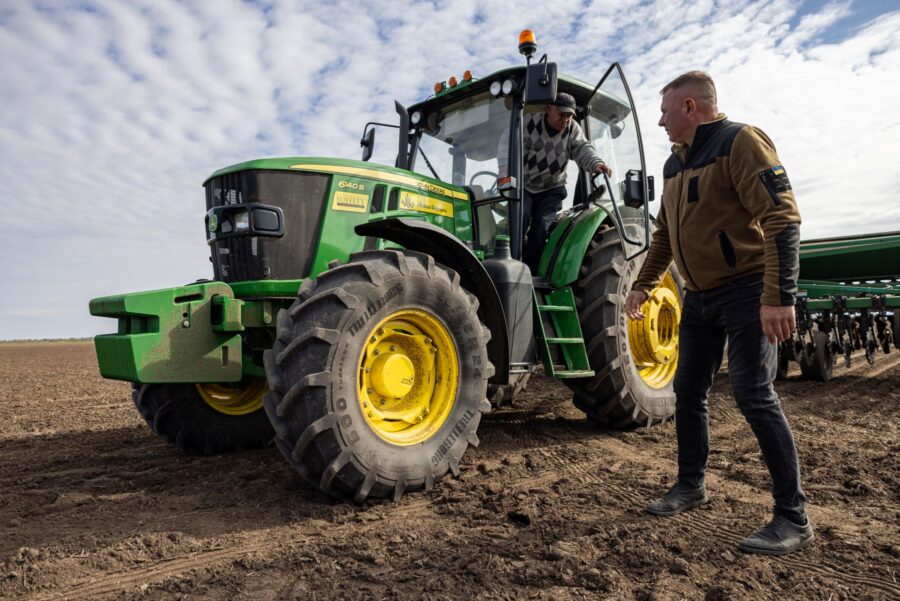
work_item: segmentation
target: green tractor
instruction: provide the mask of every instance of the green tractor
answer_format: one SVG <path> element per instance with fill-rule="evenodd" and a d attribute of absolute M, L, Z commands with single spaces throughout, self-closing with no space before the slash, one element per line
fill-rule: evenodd
<path fill-rule="evenodd" d="M 483 413 L 521 391 L 539 362 L 547 376 L 561 379 L 572 390 L 574 403 L 593 421 L 616 427 L 657 424 L 673 416 L 681 281 L 674 267 L 648 301 L 643 322 L 628 322 L 622 307 L 649 245 L 652 178 L 647 179 L 637 118 L 621 68 L 614 63 L 595 87 L 557 73 L 555 63 L 531 60 L 536 46 L 526 38 L 519 46 L 528 63 L 475 80 L 469 75 L 437 84 L 435 95 L 408 108 L 398 103 L 399 133 L 395 166 L 369 164 L 377 123 L 364 128 L 362 161 L 316 158 L 273 158 L 242 163 L 216 171 L 206 182 L 206 228 L 215 278 L 175 288 L 92 299 L 90 313 L 118 319 L 118 332 L 94 338 L 102 376 L 133 382 L 133 399 L 141 415 L 158 435 L 188 453 L 216 453 L 263 447 L 272 441 L 309 485 L 340 498 L 400 497 L 406 491 L 429 489 L 449 472 L 456 474 L 467 447 L 478 445 L 477 429 Z M 553 101 L 558 91 L 573 94 L 580 108 L 577 120 L 614 175 L 569 177 L 570 208 L 561 213 L 534 274 L 522 263 L 523 117 Z M 508 155 L 508 173 L 497 173 L 500 148 Z"/>

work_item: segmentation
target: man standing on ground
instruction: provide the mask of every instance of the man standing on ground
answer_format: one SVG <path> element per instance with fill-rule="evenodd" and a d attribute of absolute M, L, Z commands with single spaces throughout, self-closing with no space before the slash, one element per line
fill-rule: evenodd
<path fill-rule="evenodd" d="M 523 260 L 535 274 L 539 260 L 555 215 L 561 210 L 563 200 L 566 196 L 566 169 L 570 158 L 590 174 L 605 172 L 608 176 L 612 175 L 611 171 L 599 157 L 574 118 L 576 111 L 575 97 L 561 91 L 544 112 L 526 114 L 523 122 L 524 164 L 523 232 L 527 232 L 527 241 L 523 253 Z M 504 142 L 498 150 L 501 177 L 507 173 L 507 162 L 508 150 Z M 506 141 L 508 137 L 502 135 L 502 140 Z"/>
<path fill-rule="evenodd" d="M 663 497 L 647 506 L 651 515 L 670 516 L 707 502 L 704 479 L 709 449 L 708 392 L 721 362 L 726 341 L 730 381 L 737 404 L 752 428 L 773 481 L 774 517 L 770 523 L 739 543 L 743 552 L 784 555 L 808 545 L 815 538 L 806 514 L 795 443 L 772 384 L 776 370 L 776 343 L 788 339 L 795 326 L 794 298 L 797 288 L 800 217 L 789 180 L 770 139 L 756 127 L 730 122 L 718 110 L 714 82 L 705 72 L 693 71 L 679 76 L 663 88 L 660 123 L 675 146 L 664 167 L 664 188 L 657 230 L 640 274 L 626 300 L 626 312 L 631 319 L 644 319 L 640 307 L 674 258 L 687 287 L 679 331 L 679 362 L 674 382 L 678 452 L 678 481 Z"/>

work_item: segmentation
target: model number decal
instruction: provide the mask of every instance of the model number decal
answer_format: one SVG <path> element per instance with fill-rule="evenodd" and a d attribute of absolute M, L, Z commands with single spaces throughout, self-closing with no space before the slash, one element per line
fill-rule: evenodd
<path fill-rule="evenodd" d="M 365 185 L 359 183 L 343 180 L 338 182 L 338 188 L 349 188 L 354 190 L 363 191 L 365 190 Z"/>

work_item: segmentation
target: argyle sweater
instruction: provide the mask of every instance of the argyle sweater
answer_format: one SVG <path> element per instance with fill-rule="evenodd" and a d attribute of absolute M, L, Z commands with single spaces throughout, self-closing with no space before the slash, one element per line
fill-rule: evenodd
<path fill-rule="evenodd" d="M 566 169 L 569 159 L 575 160 L 582 169 L 592 173 L 597 164 L 604 162 L 597 155 L 593 147 L 585 137 L 581 128 L 574 120 L 570 122 L 566 129 L 560 132 L 555 132 L 547 125 L 544 112 L 526 114 L 523 121 L 524 163 L 524 182 L 526 190 L 532 193 L 537 193 L 565 185 L 566 181 Z M 504 156 L 500 156 L 500 163 L 505 164 Z"/>

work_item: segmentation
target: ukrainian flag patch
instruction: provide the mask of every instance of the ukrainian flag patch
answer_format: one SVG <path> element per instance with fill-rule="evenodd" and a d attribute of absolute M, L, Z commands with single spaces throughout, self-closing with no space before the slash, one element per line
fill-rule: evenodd
<path fill-rule="evenodd" d="M 775 205 L 779 205 L 781 201 L 777 194 L 781 193 L 791 191 L 792 187 L 787 175 L 785 169 L 782 165 L 777 165 L 762 171 L 758 174 L 762 184 L 771 197 Z"/>

